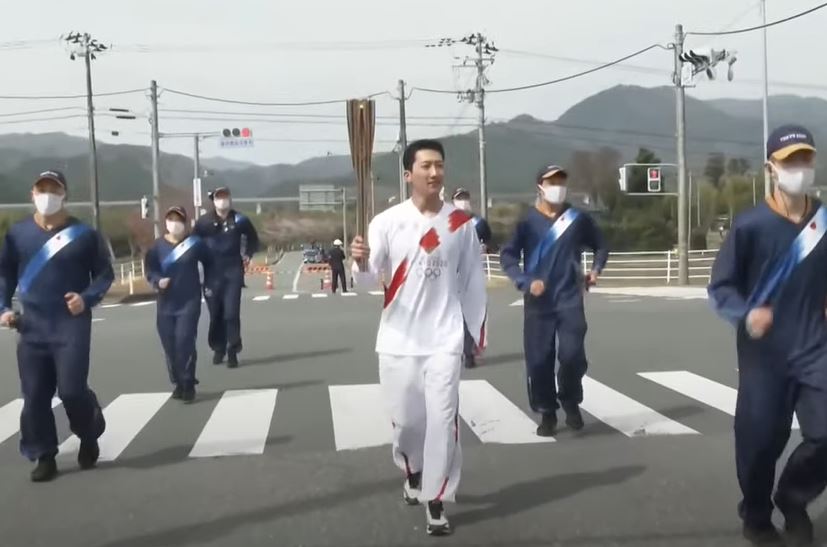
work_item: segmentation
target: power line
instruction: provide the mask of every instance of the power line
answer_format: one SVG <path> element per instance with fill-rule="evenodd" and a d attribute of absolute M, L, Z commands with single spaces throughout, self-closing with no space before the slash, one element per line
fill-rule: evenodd
<path fill-rule="evenodd" d="M 705 32 L 687 32 L 686 35 L 705 36 L 716 36 L 731 35 L 751 32 L 778 25 L 803 17 L 823 8 L 827 7 L 827 1 L 810 9 L 800 13 L 767 24 L 731 31 Z"/>
<path fill-rule="evenodd" d="M 0 113 L 0 117 L 11 117 L 27 115 L 39 114 L 55 112 L 63 111 L 76 110 L 82 110 L 83 108 L 79 106 L 61 107 L 28 111 L 9 113 Z"/>
<path fill-rule="evenodd" d="M 290 107 L 295 106 L 314 106 L 336 104 L 345 103 L 348 99 L 343 99 L 316 101 L 281 103 L 274 103 L 251 101 L 244 101 L 232 99 L 221 98 L 206 96 L 164 88 L 164 91 L 172 94 L 209 101 L 233 104 L 260 106 Z M 388 91 L 383 91 L 364 96 L 368 99 L 387 94 L 389 95 Z"/>
<path fill-rule="evenodd" d="M 234 118 L 203 116 L 165 116 L 164 120 L 192 121 L 215 122 L 255 123 L 307 125 L 330 125 L 341 126 L 345 125 L 345 121 L 328 120 L 322 119 L 305 120 L 297 119 L 281 119 L 249 117 L 243 118 Z M 452 122 L 445 121 L 448 123 L 437 123 L 417 122 L 409 123 L 408 126 L 431 127 L 447 127 L 452 125 Z M 376 126 L 384 126 L 397 127 L 399 122 L 377 122 Z M 474 128 L 477 124 L 470 123 L 468 124 L 458 124 Z"/>
<path fill-rule="evenodd" d="M 665 47 L 657 43 L 613 61 L 606 63 L 594 68 L 564 77 L 548 81 L 509 88 L 486 90 L 486 93 L 502 93 L 518 91 L 542 87 L 559 83 L 574 79 L 602 70 L 612 67 L 632 58 L 636 57 L 656 48 L 663 48 Z M 443 90 L 415 87 L 414 89 L 424 92 L 454 94 L 462 92 L 458 90 Z"/>
<path fill-rule="evenodd" d="M 81 94 L 83 95 L 41 96 L 28 95 L 26 96 L 0 96 L 0 100 L 57 100 L 80 99 L 86 99 L 88 94 Z M 123 95 L 138 93 L 143 93 L 147 89 L 141 88 L 137 89 L 120 91 L 103 93 L 96 93 L 92 95 L 95 97 L 103 97 Z"/>
<path fill-rule="evenodd" d="M 324 114 L 310 113 L 285 113 L 263 112 L 243 112 L 208 110 L 175 109 L 159 109 L 160 112 L 175 113 L 204 114 L 208 114 L 234 116 L 255 116 L 278 117 L 292 118 L 293 117 L 301 117 L 327 119 L 346 119 L 345 115 Z M 437 120 L 454 120 L 454 116 L 407 116 L 408 119 Z M 376 116 L 377 119 L 398 119 L 398 116 Z"/>
<path fill-rule="evenodd" d="M 140 53 L 181 52 L 180 53 L 214 51 L 224 52 L 230 50 L 270 49 L 281 50 L 317 50 L 321 51 L 338 50 L 361 50 L 418 48 L 434 40 L 432 39 L 412 39 L 410 40 L 357 41 L 323 42 L 267 42 L 238 44 L 214 43 L 192 44 L 123 44 L 114 46 L 117 50 Z"/>
<path fill-rule="evenodd" d="M 78 114 L 76 115 L 70 115 L 53 117 L 41 118 L 36 118 L 17 120 L 0 121 L 0 125 L 9 125 L 26 123 L 47 122 L 62 120 L 81 118 L 87 118 L 87 114 Z"/>

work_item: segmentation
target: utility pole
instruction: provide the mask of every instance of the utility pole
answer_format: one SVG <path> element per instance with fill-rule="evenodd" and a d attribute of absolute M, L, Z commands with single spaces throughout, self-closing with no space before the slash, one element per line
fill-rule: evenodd
<path fill-rule="evenodd" d="M 160 137 L 158 127 L 158 107 L 157 102 L 158 98 L 157 87 L 157 82 L 152 79 L 150 96 L 151 104 L 151 119 L 152 157 L 153 185 L 153 216 L 154 234 L 155 238 L 159 238 L 161 234 L 160 227 L 160 170 L 159 161 L 160 157 L 159 146 Z"/>
<path fill-rule="evenodd" d="M 485 135 L 485 87 L 489 82 L 485 76 L 485 69 L 494 62 L 494 55 L 498 50 L 493 43 L 489 43 L 488 39 L 479 32 L 464 38 L 458 41 L 475 47 L 476 56 L 472 58 L 466 58 L 462 66 L 472 65 L 476 68 L 477 74 L 475 88 L 460 94 L 460 100 L 475 103 L 478 109 L 479 174 L 480 182 L 480 214 L 481 218 L 487 218 L 488 201 L 487 192 L 486 150 Z M 453 44 L 450 40 L 446 43 Z"/>
<path fill-rule="evenodd" d="M 69 58 L 74 61 L 78 55 L 84 57 L 86 72 L 87 106 L 90 152 L 89 162 L 90 174 L 90 200 L 92 208 L 92 223 L 96 231 L 101 232 L 100 217 L 99 186 L 97 163 L 96 139 L 95 134 L 93 96 L 91 70 L 91 61 L 96 59 L 96 54 L 107 50 L 108 46 L 98 43 L 89 33 L 69 33 L 71 34 L 63 38 L 72 50 Z"/>
<path fill-rule="evenodd" d="M 194 218 L 198 219 L 200 215 L 202 188 L 201 187 L 200 152 L 199 147 L 200 137 L 197 133 L 194 136 L 194 167 L 193 190 Z"/>
<path fill-rule="evenodd" d="M 680 285 L 689 285 L 689 265 L 687 248 L 688 236 L 686 142 L 686 134 L 685 89 L 682 77 L 682 57 L 685 37 L 682 25 L 676 25 L 674 49 L 674 70 L 673 79 L 676 91 L 676 127 L 677 147 L 678 181 L 678 279 Z"/>
<path fill-rule="evenodd" d="M 405 170 L 403 162 L 404 154 L 407 147 L 406 120 L 405 106 L 406 108 L 405 81 L 400 79 L 398 84 L 399 96 L 399 161 L 399 190 L 400 204 L 407 199 L 407 185 L 404 178 L 404 172 Z"/>
<path fill-rule="evenodd" d="M 762 157 L 765 157 L 765 150 L 763 145 L 767 142 L 769 134 L 768 119 L 768 64 L 767 41 L 767 30 L 766 26 L 767 22 L 766 0 L 762 0 L 761 4 L 763 23 L 763 80 L 763 134 L 764 140 L 762 144 Z M 765 196 L 769 196 L 771 192 L 771 187 L 770 176 L 768 170 L 764 168 L 764 186 Z"/>

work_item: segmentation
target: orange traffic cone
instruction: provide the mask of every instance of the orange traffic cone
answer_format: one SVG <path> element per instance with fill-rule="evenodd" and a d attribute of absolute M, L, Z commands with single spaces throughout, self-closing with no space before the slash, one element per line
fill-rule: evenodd
<path fill-rule="evenodd" d="M 273 291 L 273 275 L 271 270 L 268 270 L 266 276 L 265 289 L 269 291 Z"/>

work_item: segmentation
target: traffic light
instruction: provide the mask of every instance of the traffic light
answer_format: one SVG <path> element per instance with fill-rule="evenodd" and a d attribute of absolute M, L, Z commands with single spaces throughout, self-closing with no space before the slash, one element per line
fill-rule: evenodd
<path fill-rule="evenodd" d="M 222 131 L 222 136 L 225 138 L 243 138 L 248 139 L 252 137 L 252 130 L 249 128 L 224 128 Z"/>
<path fill-rule="evenodd" d="M 220 146 L 223 148 L 230 148 L 249 147 L 253 146 L 253 134 L 251 128 L 224 128 L 221 133 Z"/>
<path fill-rule="evenodd" d="M 141 218 L 143 219 L 147 219 L 148 217 L 148 199 L 145 195 L 141 199 Z"/>
<path fill-rule="evenodd" d="M 647 188 L 648 192 L 653 193 L 657 193 L 661 192 L 661 170 L 658 166 L 654 168 L 648 168 L 647 184 Z"/>

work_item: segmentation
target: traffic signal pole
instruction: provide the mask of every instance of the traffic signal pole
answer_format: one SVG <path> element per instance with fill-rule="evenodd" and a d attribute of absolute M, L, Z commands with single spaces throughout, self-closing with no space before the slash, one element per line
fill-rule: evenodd
<path fill-rule="evenodd" d="M 160 141 L 158 118 L 158 106 L 157 81 L 151 80 L 151 121 L 152 155 L 153 191 L 152 197 L 153 201 L 153 215 L 154 237 L 159 238 L 161 234 L 160 227 L 161 216 L 160 209 L 160 171 L 159 160 L 160 156 L 159 147 L 159 139 Z"/>

